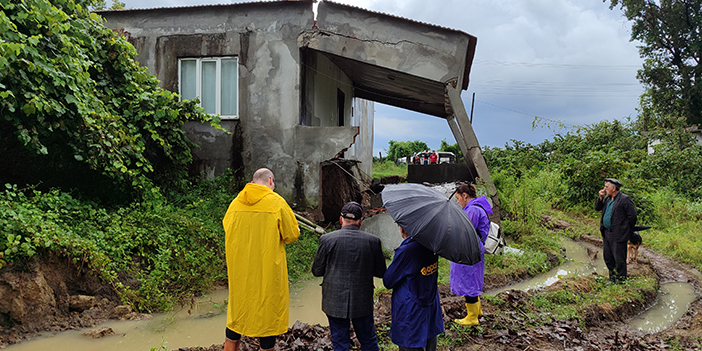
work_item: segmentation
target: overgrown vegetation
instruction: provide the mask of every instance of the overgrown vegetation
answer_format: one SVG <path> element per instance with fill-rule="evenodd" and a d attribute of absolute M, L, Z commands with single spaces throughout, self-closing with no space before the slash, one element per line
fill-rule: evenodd
<path fill-rule="evenodd" d="M 185 195 L 173 195 L 167 200 L 140 202 L 112 210 L 105 209 L 90 201 L 75 198 L 71 194 L 57 190 L 45 192 L 8 185 L 0 195 L 0 224 L 3 234 L 0 238 L 0 265 L 30 258 L 36 254 L 42 255 L 52 251 L 63 255 L 99 274 L 106 283 L 112 285 L 124 302 L 141 311 L 167 310 L 175 303 L 211 288 L 215 282 L 226 280 L 223 244 L 224 238 L 221 221 L 229 203 L 235 195 L 235 190 L 230 187 L 231 176 L 224 175 L 213 182 L 193 183 L 192 192 Z"/>
<path fill-rule="evenodd" d="M 598 224 L 599 213 L 593 210 L 594 200 L 606 177 L 616 177 L 624 182 L 623 192 L 631 196 L 637 208 L 638 224 L 653 226 L 651 230 L 642 233 L 648 245 L 658 251 L 676 259 L 702 268 L 702 261 L 699 256 L 702 240 L 699 236 L 700 208 L 702 204 L 702 184 L 696 179 L 702 179 L 702 163 L 689 161 L 699 159 L 702 146 L 695 144 L 691 134 L 678 125 L 678 129 L 641 133 L 638 123 L 603 122 L 575 129 L 536 146 L 515 141 L 504 148 L 486 148 L 484 153 L 499 195 L 502 208 L 510 216 L 504 223 L 505 231 L 518 236 L 535 234 L 534 238 L 544 237 L 540 227 L 541 215 L 563 210 L 568 216 L 590 218 L 592 224 L 589 234 L 599 235 Z M 647 144 L 656 143 L 653 154 L 647 153 Z M 581 229 L 574 237 L 588 233 Z"/>
<path fill-rule="evenodd" d="M 180 102 L 177 95 L 158 86 L 158 80 L 135 60 L 136 51 L 126 38 L 105 27 L 101 18 L 87 9 L 91 6 L 100 4 L 100 0 L 28 0 L 16 1 L 0 0 L 0 54 L 0 148 L 4 155 L 0 163 L 0 183 L 34 184 L 44 189 L 51 187 L 81 189 L 108 202 L 125 201 L 158 195 L 160 187 L 174 187 L 184 190 L 186 186 L 187 166 L 192 161 L 191 150 L 195 145 L 186 137 L 182 125 L 188 121 L 208 122 L 217 127 L 218 117 L 205 114 L 195 101 Z"/>

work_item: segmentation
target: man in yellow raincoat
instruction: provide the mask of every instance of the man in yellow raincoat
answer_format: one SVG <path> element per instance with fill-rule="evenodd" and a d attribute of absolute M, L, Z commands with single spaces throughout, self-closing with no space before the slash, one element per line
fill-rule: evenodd
<path fill-rule="evenodd" d="M 229 283 L 229 299 L 224 347 L 225 351 L 239 351 L 241 335 L 259 338 L 261 350 L 274 349 L 276 336 L 288 331 L 289 303 L 288 278 L 285 245 L 296 241 L 300 234 L 297 221 L 293 212 L 284 199 L 273 191 L 275 187 L 275 177 L 270 169 L 262 168 L 254 173 L 252 182 L 247 184 L 230 205 L 223 220 Z"/>

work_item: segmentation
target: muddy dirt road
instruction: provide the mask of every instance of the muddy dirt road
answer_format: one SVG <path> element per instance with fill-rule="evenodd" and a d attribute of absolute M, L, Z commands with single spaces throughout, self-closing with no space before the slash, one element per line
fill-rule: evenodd
<path fill-rule="evenodd" d="M 555 320 L 549 324 L 531 328 L 529 318 L 524 311 L 529 295 L 537 293 L 512 290 L 502 292 L 502 299 L 508 302 L 508 306 L 497 307 L 487 302 L 482 303 L 484 314 L 479 327 L 456 327 L 452 320 L 463 317 L 463 297 L 452 295 L 447 285 L 441 288 L 441 297 L 446 331 L 444 336 L 461 341 L 453 343 L 461 346 L 448 346 L 448 350 L 652 350 L 669 350 L 673 345 L 679 350 L 702 350 L 702 280 L 688 268 L 659 254 L 646 249 L 641 249 L 638 263 L 631 266 L 630 274 L 657 277 L 660 284 L 675 282 L 686 282 L 692 284 L 698 296 L 683 317 L 670 328 L 661 332 L 647 335 L 627 325 L 626 321 L 639 313 L 655 300 L 655 295 L 647 296 L 644 304 L 634 304 L 615 309 L 604 305 L 589 312 L 586 330 L 573 321 Z M 326 327 L 298 323 L 279 339 L 275 350 L 333 350 Z M 390 319 L 390 294 L 383 294 L 376 305 L 375 314 L 379 337 L 388 341 Z M 486 277 L 486 290 L 498 288 L 507 281 L 504 277 Z M 184 348 L 179 351 L 218 351 L 223 349 L 221 344 L 195 348 Z M 241 350 L 259 350 L 255 340 L 245 338 Z M 601 247 L 601 240 L 586 235 L 582 240 Z M 557 283 L 547 289 L 562 289 L 563 285 Z"/>

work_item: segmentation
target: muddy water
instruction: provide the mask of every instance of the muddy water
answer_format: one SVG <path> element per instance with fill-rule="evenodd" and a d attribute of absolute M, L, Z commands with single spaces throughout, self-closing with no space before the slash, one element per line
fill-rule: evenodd
<path fill-rule="evenodd" d="M 223 342 L 226 317 L 225 301 L 228 297 L 228 291 L 225 289 L 216 291 L 198 300 L 193 309 L 188 313 L 188 307 L 171 313 L 155 314 L 151 320 L 119 322 L 113 320 L 95 328 L 108 327 L 114 329 L 115 335 L 95 340 L 87 338 L 81 334 L 91 329 L 61 332 L 55 335 L 45 334 L 47 336 L 8 347 L 7 351 L 31 351 L 40 350 L 63 351 L 110 351 L 141 350 L 148 351 L 154 348 L 159 351 L 162 345 L 169 350 L 185 347 L 206 346 Z M 329 325 L 326 316 L 321 310 L 321 278 L 315 278 L 291 287 L 290 296 L 290 310 L 289 325 L 291 326 L 298 320 L 311 324 Z M 382 280 L 375 278 L 375 287 L 382 286 Z"/>
<path fill-rule="evenodd" d="M 108 351 L 141 350 L 149 351 L 153 348 L 160 350 L 162 345 L 168 350 L 184 347 L 200 346 L 223 342 L 223 332 L 226 321 L 226 313 L 221 306 L 227 297 L 227 290 L 222 290 L 213 293 L 209 296 L 199 300 L 191 314 L 185 309 L 171 313 L 155 314 L 153 319 L 141 321 L 127 321 L 123 322 L 111 321 L 97 327 L 108 327 L 114 329 L 115 335 L 93 340 L 80 334 L 91 329 L 63 332 L 47 337 L 24 342 L 7 348 L 10 351 L 48 350 L 57 351 L 91 351 L 95 350 Z"/>
<path fill-rule="evenodd" d="M 666 329 L 682 317 L 696 297 L 696 294 L 693 287 L 687 283 L 669 283 L 661 285 L 657 302 L 654 306 L 633 319 L 629 322 L 630 326 L 638 329 L 646 333 L 654 333 Z"/>
<path fill-rule="evenodd" d="M 55 335 L 24 342 L 5 349 L 9 351 L 49 350 L 54 351 L 101 351 L 150 350 L 155 347 L 159 351 L 162 344 L 169 350 L 185 347 L 206 346 L 223 342 L 226 317 L 225 301 L 228 297 L 228 291 L 224 288 L 198 300 L 192 311 L 188 314 L 187 308 L 170 313 L 154 314 L 153 319 L 141 321 L 128 321 L 124 322 L 110 321 L 97 327 L 111 327 L 117 334 L 95 340 L 80 335 L 90 329 L 62 332 Z M 290 288 L 290 327 L 297 319 L 312 324 L 327 325 L 326 317 L 321 310 L 321 279 L 314 279 Z"/>
<path fill-rule="evenodd" d="M 565 250 L 566 262 L 553 269 L 547 273 L 540 275 L 529 280 L 487 292 L 491 296 L 507 290 L 525 290 L 536 289 L 549 286 L 553 284 L 563 277 L 574 277 L 593 274 L 595 272 L 601 275 L 608 275 L 608 271 L 601 256 L 600 250 L 593 245 L 568 239 L 563 239 L 560 244 Z M 597 258 L 591 263 L 587 253 L 588 247 L 598 250 Z"/>

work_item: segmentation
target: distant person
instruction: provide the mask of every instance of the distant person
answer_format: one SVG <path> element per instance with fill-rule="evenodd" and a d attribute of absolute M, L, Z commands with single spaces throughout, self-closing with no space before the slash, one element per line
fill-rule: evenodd
<path fill-rule="evenodd" d="M 438 156 L 436 152 L 433 149 L 429 157 L 429 159 L 430 164 L 437 164 L 438 160 Z"/>
<path fill-rule="evenodd" d="M 455 194 L 458 203 L 469 218 L 480 238 L 480 245 L 481 257 L 480 262 L 474 265 L 467 265 L 450 262 L 450 283 L 451 291 L 455 294 L 464 296 L 467 314 L 465 318 L 461 319 L 455 319 L 454 322 L 463 325 L 475 325 L 479 324 L 479 317 L 482 316 L 480 297 L 483 291 L 485 266 L 484 261 L 484 254 L 485 250 L 483 245 L 488 235 L 490 227 L 490 221 L 487 215 L 492 213 L 492 209 L 486 197 L 484 196 L 477 197 L 477 191 L 474 184 L 462 184 L 458 186 Z"/>
<path fill-rule="evenodd" d="M 426 150 L 424 153 L 424 159 L 423 164 L 426 165 L 427 165 L 429 161 L 429 157 L 430 155 L 429 150 Z"/>
<path fill-rule="evenodd" d="M 382 278 L 386 270 L 385 260 L 380 239 L 359 229 L 363 220 L 363 208 L 356 202 L 349 202 L 342 207 L 340 218 L 342 229 L 321 236 L 312 267 L 313 276 L 323 276 L 322 289 L 322 310 L 328 318 L 332 342 L 335 351 L 348 351 L 350 347 L 350 324 L 353 323 L 353 328 L 363 351 L 379 351 L 374 322 L 373 313 L 374 303 L 373 299 L 374 287 L 373 276 Z"/>
<path fill-rule="evenodd" d="M 418 154 L 416 153 L 414 153 L 413 160 L 413 164 L 418 165 L 420 164 L 420 158 Z"/>
<path fill-rule="evenodd" d="M 595 210 L 601 211 L 600 229 L 603 239 L 603 257 L 606 265 L 609 271 L 609 279 L 611 282 L 620 283 L 627 279 L 627 244 L 634 231 L 634 227 L 637 220 L 637 215 L 635 207 L 631 198 L 620 191 L 622 184 L 619 180 L 612 178 L 606 178 L 604 188 L 598 191 L 599 196 L 596 200 L 595 205 Z"/>
<path fill-rule="evenodd" d="M 438 256 L 411 238 L 404 229 L 400 228 L 403 241 L 395 251 L 394 257 L 383 278 L 385 287 L 393 290 L 391 300 L 391 307 L 392 319 L 390 331 L 390 335 L 392 342 L 399 346 L 399 351 L 435 351 L 437 346 L 437 336 L 444 332 L 444 328 L 438 288 Z"/>
<path fill-rule="evenodd" d="M 297 221 L 293 212 L 283 198 L 275 192 L 275 177 L 269 169 L 261 168 L 254 173 L 252 182 L 247 184 L 244 188 L 230 204 L 223 220 L 229 287 L 229 298 L 224 348 L 225 351 L 239 351 L 241 335 L 258 337 L 261 350 L 271 350 L 275 347 L 276 336 L 287 332 L 289 315 L 289 292 L 285 245 L 296 241 L 300 234 Z"/>

